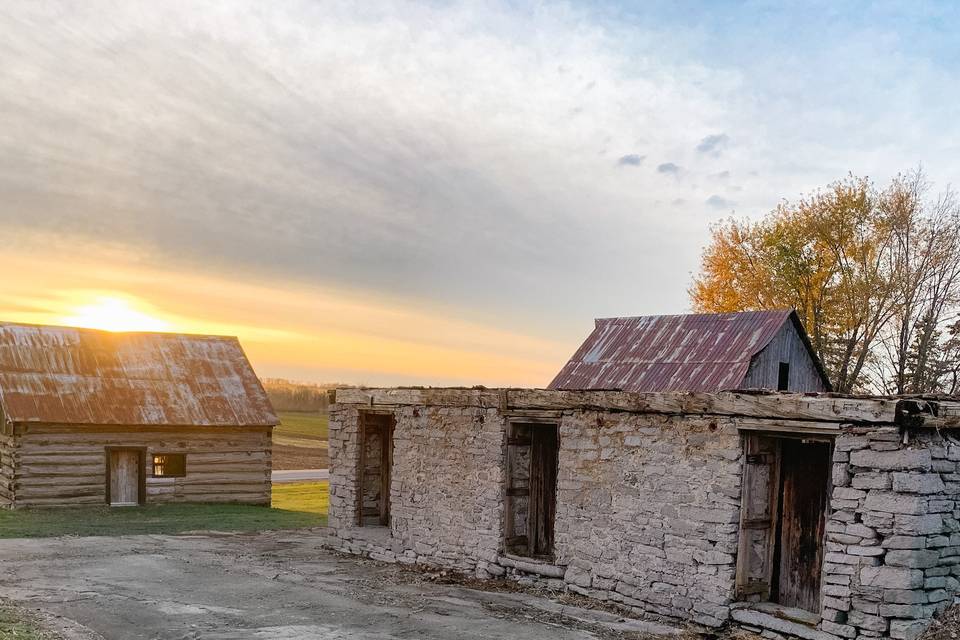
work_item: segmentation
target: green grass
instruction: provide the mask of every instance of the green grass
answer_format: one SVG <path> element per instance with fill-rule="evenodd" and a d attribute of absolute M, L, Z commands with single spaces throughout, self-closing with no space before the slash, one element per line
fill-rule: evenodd
<path fill-rule="evenodd" d="M 50 640 L 55 637 L 43 631 L 31 620 L 16 610 L 0 603 L 0 640 Z"/>
<path fill-rule="evenodd" d="M 328 440 L 328 416 L 324 414 L 295 412 L 279 412 L 278 416 L 282 424 L 274 429 L 274 436 L 320 440 Z"/>
<path fill-rule="evenodd" d="M 329 484 L 326 480 L 319 482 L 311 482 L 291 483 L 274 485 L 272 505 L 274 509 L 288 510 L 298 512 L 315 514 L 326 519 L 329 505 Z"/>
<path fill-rule="evenodd" d="M 0 538 L 31 537 L 43 537 L 63 535 L 104 536 L 146 534 L 170 534 L 202 530 L 231 531 L 251 531 L 306 528 L 325 525 L 328 501 L 328 482 L 277 484 L 273 491 L 273 508 L 244 505 L 186 504 L 152 505 L 131 508 L 87 507 L 5 510 L 0 509 Z M 7 640 L 4 636 L 0 634 L 0 640 Z"/>

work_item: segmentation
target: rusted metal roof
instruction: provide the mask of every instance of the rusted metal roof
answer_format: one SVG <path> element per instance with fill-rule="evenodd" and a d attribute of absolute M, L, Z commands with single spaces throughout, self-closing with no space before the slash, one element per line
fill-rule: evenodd
<path fill-rule="evenodd" d="M 650 316 L 597 319 L 595 329 L 550 384 L 548 389 L 602 389 L 640 392 L 673 391 L 704 392 L 738 388 L 746 376 L 752 357 L 769 344 L 783 325 L 796 315 L 790 310 L 733 313 Z"/>
<path fill-rule="evenodd" d="M 0 323 L 0 407 L 8 422 L 86 425 L 274 426 L 279 421 L 237 338 L 228 337 L 151 333 L 116 333 L 89 329 Z"/>

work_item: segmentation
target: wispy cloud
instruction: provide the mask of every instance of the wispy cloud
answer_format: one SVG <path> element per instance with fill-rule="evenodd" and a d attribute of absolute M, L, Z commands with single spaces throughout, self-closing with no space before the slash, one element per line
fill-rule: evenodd
<path fill-rule="evenodd" d="M 696 151 L 702 154 L 718 157 L 729 142 L 729 137 L 725 134 L 712 134 L 703 138 L 696 147 Z"/>
<path fill-rule="evenodd" d="M 618 165 L 623 166 L 640 166 L 643 162 L 646 157 L 636 154 L 629 154 L 620 157 L 617 162 Z"/>
<path fill-rule="evenodd" d="M 678 165 L 672 162 L 668 162 L 657 165 L 657 172 L 664 174 L 671 174 L 675 175 L 680 173 L 681 169 Z"/>
<path fill-rule="evenodd" d="M 736 203 L 716 194 L 709 197 L 706 201 L 706 204 L 714 208 L 721 209 L 727 209 L 732 208 Z"/>

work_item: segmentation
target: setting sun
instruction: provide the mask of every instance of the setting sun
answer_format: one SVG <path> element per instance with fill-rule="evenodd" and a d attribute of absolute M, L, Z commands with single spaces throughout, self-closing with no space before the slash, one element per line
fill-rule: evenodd
<path fill-rule="evenodd" d="M 144 310 L 135 307 L 144 306 L 123 298 L 118 297 L 100 296 L 90 303 L 70 309 L 70 314 L 60 318 L 64 325 L 113 331 L 170 331 L 172 327 L 170 323 L 154 316 Z"/>

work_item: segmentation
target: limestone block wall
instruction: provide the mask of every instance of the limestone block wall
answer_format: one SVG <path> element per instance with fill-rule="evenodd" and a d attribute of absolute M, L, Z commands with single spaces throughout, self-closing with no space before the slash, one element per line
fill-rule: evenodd
<path fill-rule="evenodd" d="M 960 444 L 934 430 L 906 431 L 906 443 L 899 427 L 847 430 L 835 439 L 832 512 L 828 521 L 823 593 L 823 630 L 844 638 L 883 637 L 911 640 L 919 635 L 932 617 L 949 606 L 960 589 L 960 513 L 956 499 L 960 489 Z"/>
<path fill-rule="evenodd" d="M 496 564 L 501 538 L 505 420 L 495 410 L 466 407 L 401 407 L 394 410 L 393 461 L 390 496 L 391 543 L 376 551 L 383 559 L 422 563 L 480 572 L 489 564 Z M 351 528 L 356 520 L 357 463 L 359 452 L 359 420 L 362 407 L 335 405 L 331 410 L 330 427 L 331 469 L 330 526 L 336 529 Z"/>
<path fill-rule="evenodd" d="M 585 411 L 574 411 L 562 417 L 556 524 L 556 563 L 567 567 L 564 580 L 572 590 L 646 612 L 699 622 L 713 627 L 722 624 L 729 616 L 729 605 L 733 597 L 742 468 L 740 437 L 731 419 Z"/>
<path fill-rule="evenodd" d="M 577 410 L 560 415 L 560 442 L 555 525 L 555 558 L 550 567 L 503 554 L 503 504 L 507 420 L 496 410 L 471 407 L 396 407 L 389 540 L 373 546 L 358 541 L 354 526 L 356 503 L 356 463 L 359 449 L 357 421 L 362 407 L 334 406 L 331 417 L 331 526 L 338 529 L 346 550 L 368 552 L 381 559 L 459 568 L 483 576 L 530 571 L 552 578 L 554 585 L 649 613 L 691 620 L 716 627 L 727 620 L 733 595 L 742 466 L 740 438 L 731 419 Z"/>

